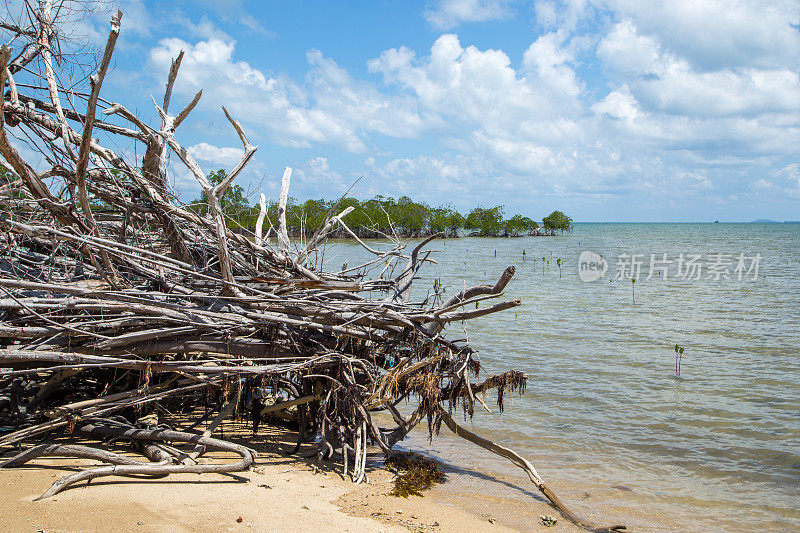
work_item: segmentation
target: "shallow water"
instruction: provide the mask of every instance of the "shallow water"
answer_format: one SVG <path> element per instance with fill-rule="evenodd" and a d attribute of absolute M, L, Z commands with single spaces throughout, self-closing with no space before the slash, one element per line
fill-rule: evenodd
<path fill-rule="evenodd" d="M 512 398 L 502 417 L 478 412 L 468 426 L 529 456 L 545 478 L 557 480 L 575 494 L 587 486 L 592 498 L 580 504 L 589 509 L 615 508 L 616 520 L 645 531 L 684 529 L 690 531 L 800 531 L 800 274 L 800 224 L 577 224 L 574 233 L 563 237 L 503 239 L 467 238 L 435 242 L 437 264 L 423 270 L 414 290 L 424 295 L 438 276 L 451 294 L 476 283 L 493 283 L 508 264 L 518 269 L 505 295 L 523 300 L 521 307 L 470 321 L 465 332 L 489 374 L 513 368 L 529 375 L 526 395 Z M 465 442 L 444 438 L 429 445 L 420 434 L 411 443 L 460 467 L 497 475 L 500 479 L 520 479 L 516 469 Z M 580 281 L 577 258 L 586 250 L 602 255 L 609 267 L 604 277 L 592 282 Z M 679 255 L 699 254 L 700 279 L 678 277 Z M 335 244 L 326 261 L 352 261 L 364 256 L 355 244 Z M 619 254 L 643 254 L 635 286 Z M 454 490 L 470 490 L 486 480 L 472 475 L 455 476 Z M 662 275 L 648 276 L 652 256 L 674 261 Z M 504 484 L 494 484 L 492 490 L 510 498 L 530 497 Z M 685 347 L 679 378 L 675 370 L 675 343 Z M 448 336 L 463 337 L 463 331 L 454 323 Z M 745 271 L 735 271 L 741 253 Z M 613 279 L 622 265 L 622 279 Z M 562 259 L 561 276 L 555 260 Z"/>

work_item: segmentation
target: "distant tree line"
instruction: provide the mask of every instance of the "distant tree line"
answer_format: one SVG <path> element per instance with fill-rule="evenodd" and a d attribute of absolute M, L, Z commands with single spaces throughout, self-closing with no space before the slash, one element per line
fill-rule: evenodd
<path fill-rule="evenodd" d="M 517 214 L 506 220 L 503 206 L 488 208 L 474 208 L 465 217 L 451 206 L 432 207 L 424 203 L 415 202 L 405 195 L 397 199 L 380 196 L 362 202 L 354 198 L 344 198 L 340 200 L 310 199 L 301 203 L 290 197 L 286 212 L 287 227 L 290 234 L 296 237 L 302 234 L 307 237 L 323 224 L 329 214 L 336 214 L 347 207 L 353 206 L 354 210 L 344 219 L 348 227 L 361 238 L 390 236 L 395 235 L 407 238 L 422 237 L 442 232 L 446 237 L 457 237 L 462 229 L 470 231 L 472 236 L 513 237 L 527 235 L 572 231 L 572 219 L 557 210 L 542 220 L 542 229 L 535 220 Z M 242 186 L 232 184 L 226 191 L 222 200 L 222 206 L 231 229 L 253 230 L 260 211 L 259 205 L 250 205 Z M 268 202 L 264 232 L 271 225 L 277 225 L 278 209 L 277 202 Z M 188 206 L 200 215 L 208 214 L 208 207 L 202 194 Z M 220 183 L 225 176 L 225 171 L 221 169 L 208 175 L 209 181 L 213 184 Z M 336 236 L 348 237 L 344 230 L 339 229 Z"/>

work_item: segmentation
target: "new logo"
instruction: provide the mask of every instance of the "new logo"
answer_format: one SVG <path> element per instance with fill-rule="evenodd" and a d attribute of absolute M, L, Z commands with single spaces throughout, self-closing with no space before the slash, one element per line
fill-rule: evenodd
<path fill-rule="evenodd" d="M 608 269 L 608 265 L 606 261 L 602 256 L 590 251 L 584 251 L 579 255 L 578 268 L 579 278 L 584 282 L 591 282 L 602 278 Z"/>

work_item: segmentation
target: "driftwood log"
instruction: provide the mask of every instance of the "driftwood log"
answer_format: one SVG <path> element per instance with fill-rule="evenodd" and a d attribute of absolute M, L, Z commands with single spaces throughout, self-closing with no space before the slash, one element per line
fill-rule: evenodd
<path fill-rule="evenodd" d="M 119 11 L 112 17 L 106 46 L 88 72 L 88 86 L 70 83 L 70 72 L 80 78 L 81 65 L 61 49 L 58 13 L 51 0 L 28 3 L 25 17 L 0 23 L 6 44 L 0 50 L 0 87 L 3 95 L 0 134 L 0 438 L 1 468 L 16 467 L 43 455 L 89 458 L 108 464 L 64 477 L 42 495 L 45 499 L 79 481 L 105 476 L 162 476 L 180 472 L 234 472 L 248 469 L 256 454 L 247 447 L 211 437 L 216 427 L 228 416 L 249 417 L 255 432 L 264 418 L 292 408 L 299 433 L 295 454 L 308 439 L 320 459 L 341 461 L 344 474 L 361 483 L 365 477 L 369 444 L 386 453 L 424 420 L 433 435 L 443 423 L 460 436 L 519 465 L 563 516 L 586 529 L 609 531 L 577 518 L 550 490 L 528 460 L 457 425 L 450 414 L 457 407 L 472 415 L 476 401 L 485 408 L 485 393 L 495 390 L 501 410 L 505 392 L 524 391 L 527 377 L 514 369 L 474 384 L 481 365 L 470 345 L 444 337 L 445 326 L 519 306 L 519 300 L 500 300 L 515 268 L 505 268 L 495 285 L 470 287 L 448 298 L 413 300 L 412 283 L 432 253 L 425 249 L 431 237 L 408 248 L 398 239 L 379 247 L 359 240 L 345 222 L 350 208 L 329 215 L 306 244 L 291 243 L 285 218 L 292 169 L 283 174 L 277 221 L 264 221 L 264 208 L 255 228 L 233 231 L 224 211 L 224 193 L 257 153 L 242 127 L 224 107 L 220 109 L 243 145 L 241 159 L 216 186 L 180 141 L 178 129 L 202 98 L 202 90 L 175 115 L 171 110 L 172 88 L 179 74 L 183 52 L 172 62 L 161 106 L 153 101 L 161 121 L 151 127 L 122 105 L 99 97 L 124 19 Z M 356 267 L 326 271 L 320 249 L 335 228 L 351 234 L 374 258 Z M 204 408 L 208 416 L 220 410 L 203 434 L 176 431 L 146 420 L 156 407 L 174 411 Z M 196 178 L 208 204 L 203 212 L 182 203 L 170 188 L 166 162 L 170 154 Z M 132 446 L 147 459 L 140 461 L 87 443 L 94 438 Z M 233 463 L 199 462 L 207 447 L 240 455 Z M 393 427 L 381 427 L 373 416 L 382 410 L 394 419 Z M 395 406 L 406 399 L 416 407 L 404 417 Z"/>

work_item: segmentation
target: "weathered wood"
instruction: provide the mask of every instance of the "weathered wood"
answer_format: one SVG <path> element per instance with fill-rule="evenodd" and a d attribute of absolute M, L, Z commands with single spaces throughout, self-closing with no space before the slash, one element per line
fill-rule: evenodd
<path fill-rule="evenodd" d="M 425 264 L 436 262 L 428 245 L 438 234 L 413 244 L 409 253 L 392 228 L 386 245 L 365 242 L 343 221 L 353 208 L 332 209 L 307 242 L 291 243 L 286 220 L 292 169 L 284 170 L 277 207 L 275 248 L 263 234 L 268 202 L 262 194 L 257 227 L 230 229 L 223 197 L 254 157 L 257 149 L 225 107 L 221 109 L 243 146 L 240 161 L 215 185 L 175 134 L 201 100 L 202 89 L 175 115 L 171 101 L 184 55 L 181 51 L 169 67 L 162 106 L 153 101 L 160 120 L 153 126 L 120 103 L 104 100 L 100 95 L 119 30 L 120 13 L 116 14 L 96 71 L 88 81 L 70 79 L 69 57 L 59 56 L 57 19 L 51 0 L 38 4 L 29 29 L 3 23 L 18 36 L 8 46 L 0 47 L 0 153 L 8 170 L 0 183 L 0 342 L 0 447 L 28 444 L 50 433 L 54 438 L 109 437 L 116 442 L 136 442 L 138 451 L 158 465 L 124 458 L 112 451 L 65 444 L 29 448 L 5 464 L 13 467 L 38 456 L 57 454 L 98 459 L 110 465 L 78 472 L 59 480 L 42 497 L 50 496 L 78 481 L 113 475 L 165 475 L 178 472 L 234 472 L 252 465 L 252 450 L 210 437 L 222 421 L 236 413 L 250 412 L 255 428 L 261 416 L 297 406 L 298 446 L 314 434 L 313 453 L 324 459 L 342 458 L 344 471 L 358 484 L 366 479 L 369 441 L 386 453 L 426 418 L 434 431 L 445 406 L 471 412 L 487 391 L 496 390 L 501 411 L 505 390 L 523 390 L 526 376 L 514 370 L 472 383 L 481 366 L 467 342 L 447 340 L 443 329 L 448 323 L 472 320 L 521 305 L 519 300 L 500 299 L 515 270 L 509 266 L 495 284 L 467 288 L 441 304 L 413 301 L 411 286 Z M 373 256 L 359 265 L 332 271 L 323 269 L 326 241 L 339 228 Z M 208 210 L 182 205 L 170 189 L 169 149 L 202 188 Z M 192 419 L 197 426 L 227 401 L 202 435 L 156 429 L 152 409 L 164 414 L 204 410 Z M 229 464 L 196 464 L 203 446 L 240 454 L 242 460 Z M 388 410 L 398 427 L 383 430 L 375 424 L 374 412 Z M 127 122 L 131 129 L 96 120 L 97 109 Z M 27 161 L 15 147 L 21 137 L 39 154 Z M 395 406 L 403 400 L 417 402 L 405 418 Z M 513 453 L 477 440 L 528 468 Z M 259 402 L 268 395 L 287 399 L 269 407 Z M 147 430 L 131 427 L 121 415 L 132 417 Z M 24 67 L 25 83 L 16 83 L 14 76 Z M 104 131 L 103 141 L 92 138 L 98 128 Z M 40 88 L 46 90 L 50 101 L 40 101 Z M 122 138 L 125 150 L 111 150 Z M 143 153 L 141 164 L 132 155 Z"/>
<path fill-rule="evenodd" d="M 227 464 L 167 465 L 149 465 L 145 464 L 127 465 L 117 465 L 86 470 L 61 478 L 36 500 L 42 500 L 53 496 L 77 482 L 110 476 L 150 475 L 148 476 L 181 473 L 229 473 L 247 470 L 253 463 L 255 459 L 253 451 L 243 446 L 214 438 L 173 431 L 161 430 L 128 429 L 97 426 L 89 424 L 82 427 L 81 431 L 88 434 L 110 437 L 157 441 L 188 442 L 238 454 L 243 458 L 239 461 Z"/>
<path fill-rule="evenodd" d="M 291 245 L 289 239 L 286 218 L 286 209 L 288 198 L 292 169 L 287 166 L 284 171 L 281 183 L 281 187 L 278 205 L 277 237 L 278 247 L 279 251 L 287 255 Z"/>

